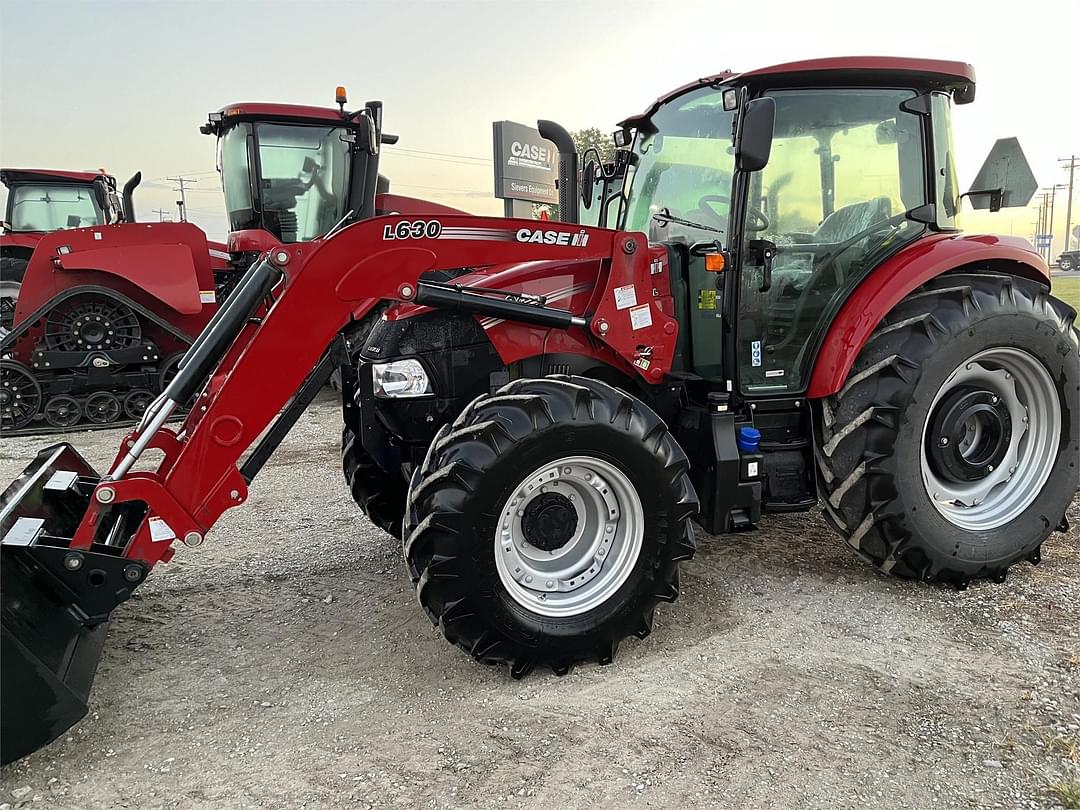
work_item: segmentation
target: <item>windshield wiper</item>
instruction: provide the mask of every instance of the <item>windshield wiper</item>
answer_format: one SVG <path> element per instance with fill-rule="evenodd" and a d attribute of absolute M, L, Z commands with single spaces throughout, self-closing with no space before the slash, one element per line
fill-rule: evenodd
<path fill-rule="evenodd" d="M 724 230 L 714 227 L 698 223 L 682 218 L 671 215 L 668 210 L 665 208 L 652 215 L 652 219 L 662 226 L 666 226 L 670 224 L 678 224 L 723 235 L 725 234 Z"/>

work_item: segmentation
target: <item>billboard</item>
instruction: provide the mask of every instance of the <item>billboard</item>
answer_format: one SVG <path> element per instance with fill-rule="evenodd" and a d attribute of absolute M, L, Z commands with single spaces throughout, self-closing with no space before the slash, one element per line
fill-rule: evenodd
<path fill-rule="evenodd" d="M 494 192 L 496 197 L 506 200 L 521 200 L 542 203 L 558 203 L 558 193 L 556 188 L 559 160 L 557 149 L 534 128 L 510 121 L 495 121 L 493 125 L 494 173 Z"/>

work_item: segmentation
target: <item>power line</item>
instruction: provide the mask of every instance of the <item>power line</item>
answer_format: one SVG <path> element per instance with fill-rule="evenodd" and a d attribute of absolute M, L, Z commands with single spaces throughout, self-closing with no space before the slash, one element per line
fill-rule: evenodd
<path fill-rule="evenodd" d="M 153 209 L 153 212 L 159 214 L 159 222 L 171 221 L 171 214 L 168 220 L 166 220 L 165 215 L 171 213 L 164 209 L 158 209 Z"/>
<path fill-rule="evenodd" d="M 448 153 L 430 150 L 422 150 L 398 147 L 389 147 L 391 153 L 399 152 L 419 156 L 432 156 L 433 158 L 452 159 L 467 161 L 473 161 L 488 164 L 492 163 L 492 159 L 488 157 L 466 155 L 455 153 Z"/>

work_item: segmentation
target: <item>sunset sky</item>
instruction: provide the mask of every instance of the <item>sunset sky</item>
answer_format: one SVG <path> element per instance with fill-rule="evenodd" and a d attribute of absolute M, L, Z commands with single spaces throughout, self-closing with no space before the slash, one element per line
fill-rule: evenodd
<path fill-rule="evenodd" d="M 385 101 L 385 130 L 401 135 L 400 145 L 386 148 L 381 167 L 395 190 L 483 213 L 501 213 L 501 202 L 492 199 L 491 121 L 502 118 L 530 123 L 550 117 L 573 129 L 595 125 L 606 131 L 668 89 L 724 69 L 743 69 L 802 58 L 866 53 L 958 59 L 974 63 L 979 81 L 976 102 L 955 112 L 960 185 L 967 187 L 996 137 L 1016 135 L 1023 144 L 1041 187 L 1067 181 L 1056 159 L 1080 152 L 1080 69 L 1073 40 L 1080 23 L 1077 0 L 1033 0 L 1003 17 L 987 2 L 915 3 L 885 6 L 863 2 L 730 4 L 718 2 L 291 2 L 80 2 L 0 0 L 0 164 L 77 169 L 105 167 L 121 181 L 140 169 L 146 179 L 136 196 L 140 217 L 155 218 L 152 208 L 175 210 L 176 194 L 165 177 L 181 174 L 197 181 L 189 195 L 190 218 L 214 237 L 223 238 L 226 228 L 212 138 L 197 133 L 208 112 L 242 99 L 332 105 L 335 84 L 347 85 L 353 107 L 372 97 Z M 1034 209 L 1008 215 L 968 217 L 968 227 L 1032 236 Z M 1064 241 L 1065 192 L 1057 197 L 1055 256 Z M 1080 221 L 1080 198 L 1072 219 Z"/>

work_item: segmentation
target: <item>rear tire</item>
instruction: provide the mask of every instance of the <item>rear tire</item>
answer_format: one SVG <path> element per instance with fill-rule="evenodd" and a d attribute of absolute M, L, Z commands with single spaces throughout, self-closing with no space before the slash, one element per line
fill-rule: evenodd
<path fill-rule="evenodd" d="M 1042 542 L 1063 520 L 1080 480 L 1080 363 L 1073 311 L 1036 282 L 988 273 L 939 276 L 896 305 L 862 349 L 841 392 L 822 401 L 818 414 L 818 472 L 827 520 L 858 553 L 882 571 L 906 578 L 947 581 L 963 588 L 974 577 L 1003 580 L 1010 565 L 1026 558 L 1037 563 Z"/>
<path fill-rule="evenodd" d="M 660 418 L 637 399 L 606 384 L 578 377 L 515 380 L 494 395 L 477 398 L 450 427 L 440 431 L 410 486 L 404 551 L 421 605 L 446 638 L 483 663 L 506 664 L 515 678 L 539 665 L 564 675 L 575 662 L 590 660 L 610 664 L 620 643 L 627 635 L 648 636 L 657 603 L 678 597 L 678 562 L 692 558 L 696 547 L 690 520 L 699 506 L 687 473 L 688 460 Z M 504 555 L 528 561 L 534 572 L 553 571 L 534 583 L 497 560 Z"/>

